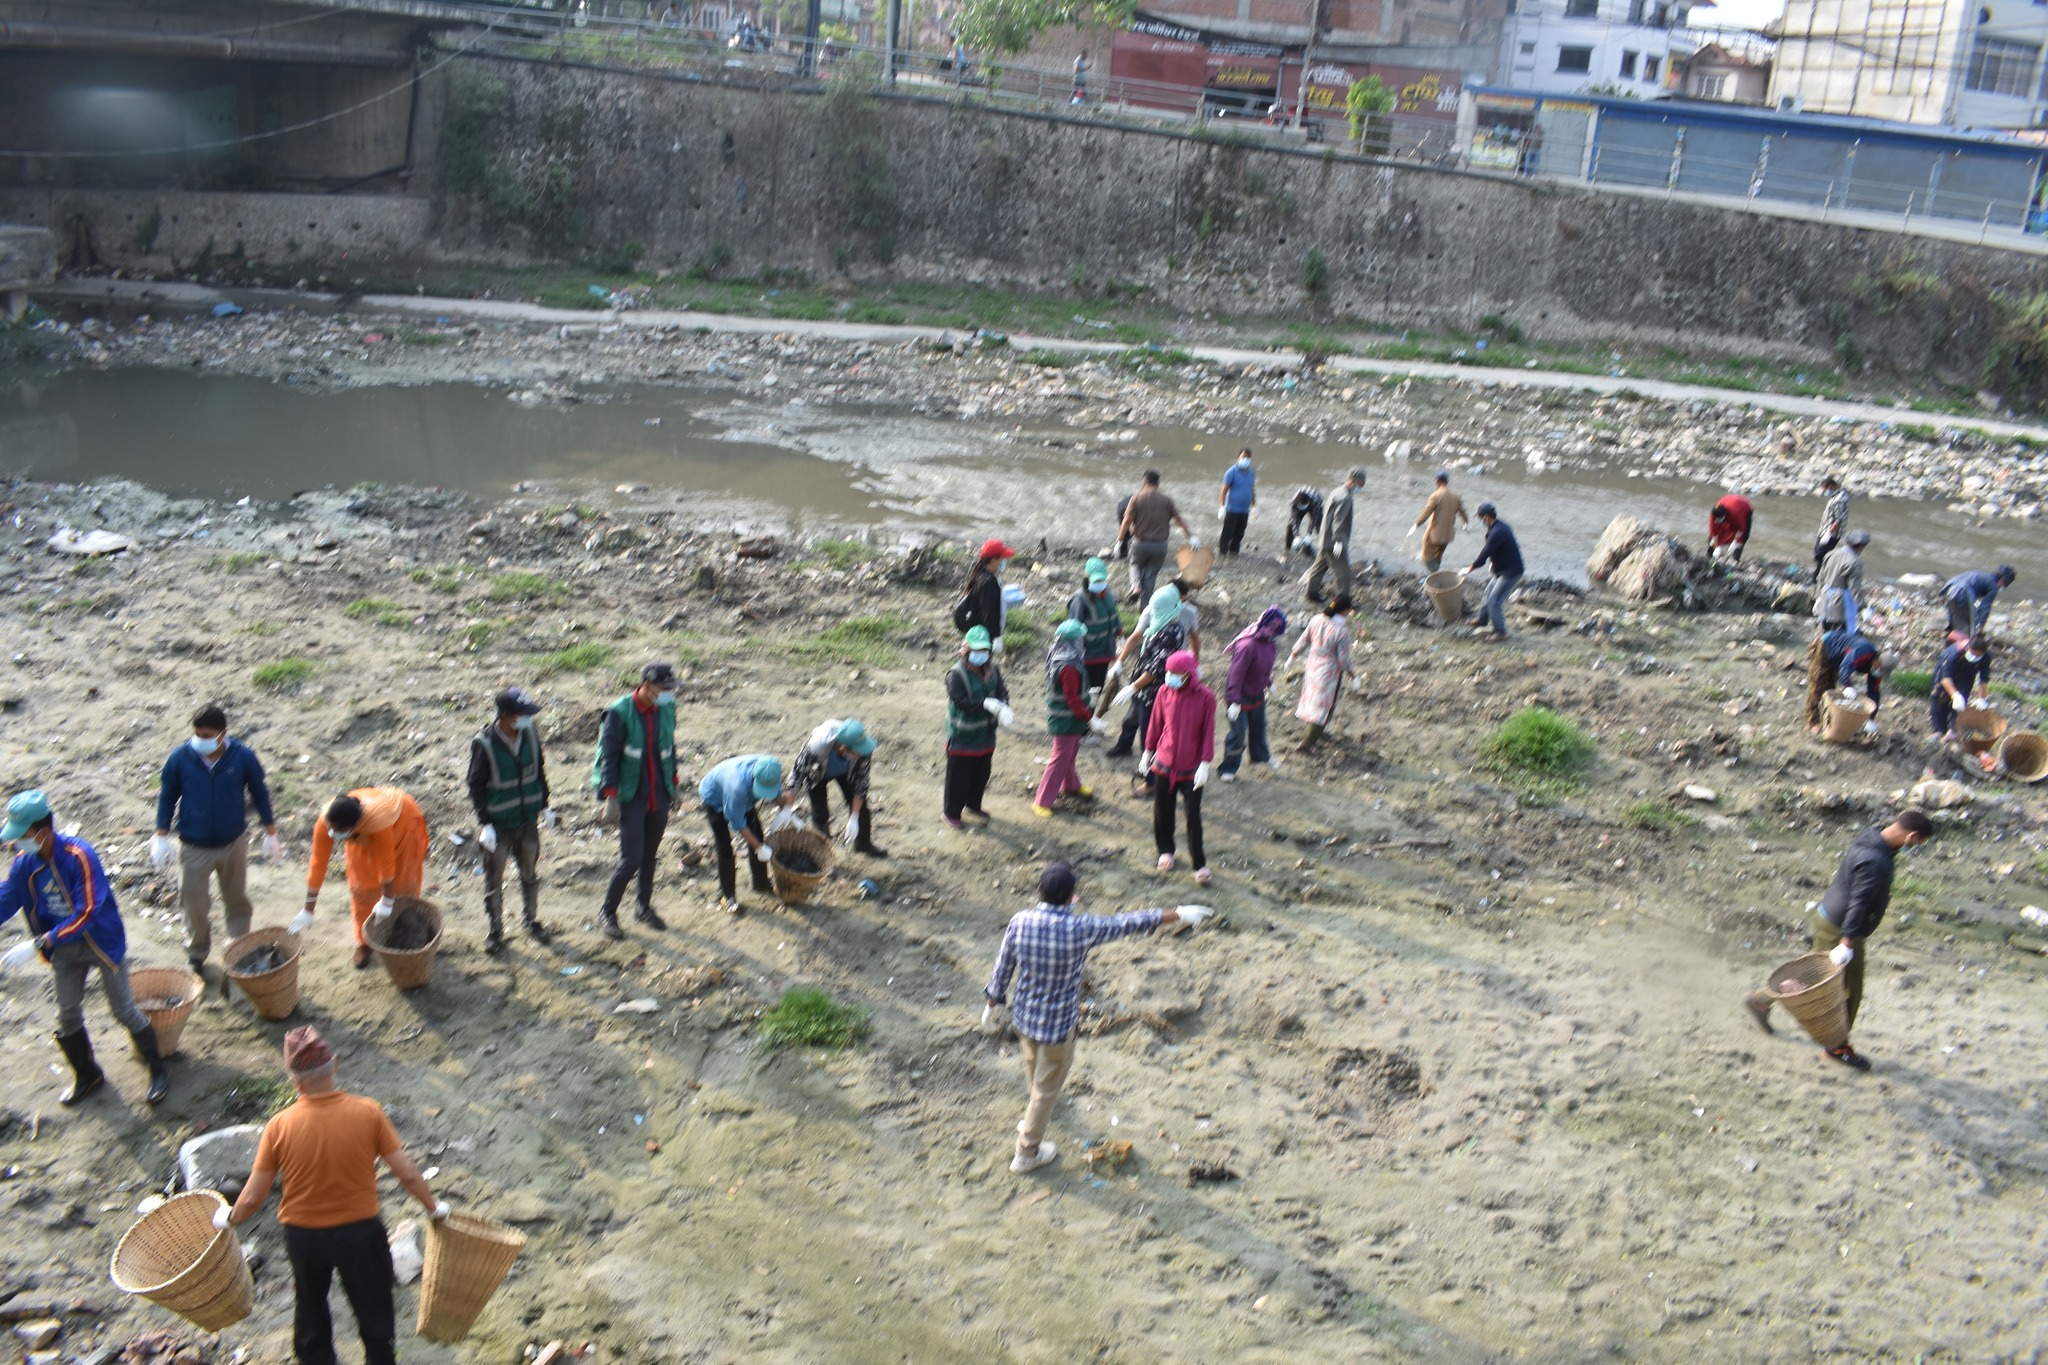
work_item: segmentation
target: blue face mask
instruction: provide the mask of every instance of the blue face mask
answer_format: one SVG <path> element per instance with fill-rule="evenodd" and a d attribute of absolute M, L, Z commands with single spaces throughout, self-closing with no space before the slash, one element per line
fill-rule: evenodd
<path fill-rule="evenodd" d="M 354 830 L 335 830 L 330 827 L 330 835 L 334 842 L 341 843 L 349 841 L 353 836 Z"/>
<path fill-rule="evenodd" d="M 1096 594 L 1100 594 L 1106 591 L 1108 587 L 1108 580 L 1090 580 L 1087 585 L 1089 592 Z"/>
<path fill-rule="evenodd" d="M 664 690 L 658 694 L 657 705 L 666 708 L 673 708 L 676 704 L 676 694 L 672 691 Z"/>
<path fill-rule="evenodd" d="M 991 657 L 989 651 L 970 651 L 967 655 L 967 661 L 972 665 L 978 667 L 986 665 Z"/>
<path fill-rule="evenodd" d="M 190 739 L 189 743 L 193 750 L 203 756 L 209 756 L 219 750 L 223 742 L 221 738 L 204 738 L 196 735 Z"/>
<path fill-rule="evenodd" d="M 516 729 L 523 730 L 529 730 L 533 728 L 536 718 L 531 715 L 520 715 L 515 718 L 514 723 Z"/>
<path fill-rule="evenodd" d="M 1187 679 L 1184 675 L 1170 674 L 1165 677 L 1165 685 L 1170 689 L 1178 690 L 1185 686 Z"/>
<path fill-rule="evenodd" d="M 32 836 L 24 836 L 13 841 L 14 845 L 19 852 L 33 854 L 40 854 L 40 843 Z"/>
<path fill-rule="evenodd" d="M 1251 467 L 1253 461 L 1248 457 L 1241 457 L 1236 462 L 1238 468 L 1247 469 Z"/>

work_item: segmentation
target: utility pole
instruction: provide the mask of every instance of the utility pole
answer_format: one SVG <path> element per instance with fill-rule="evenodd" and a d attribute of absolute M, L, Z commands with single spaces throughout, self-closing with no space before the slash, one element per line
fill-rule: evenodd
<path fill-rule="evenodd" d="M 1305 110 L 1308 75 L 1313 65 L 1316 45 L 1325 21 L 1325 0 L 1310 0 L 1308 37 L 1304 49 L 1301 72 L 1297 85 L 1297 103 L 1294 119 L 1295 127 L 1305 129 Z M 1392 0 L 1382 0 L 1383 4 Z"/>
<path fill-rule="evenodd" d="M 886 88 L 895 88 L 898 68 L 898 53 L 901 36 L 903 0 L 886 0 L 885 49 L 885 67 L 884 84 Z"/>
<path fill-rule="evenodd" d="M 817 52 L 822 22 L 822 0 L 807 0 L 805 26 L 805 35 L 800 72 L 806 77 L 815 77 L 817 67 Z"/>

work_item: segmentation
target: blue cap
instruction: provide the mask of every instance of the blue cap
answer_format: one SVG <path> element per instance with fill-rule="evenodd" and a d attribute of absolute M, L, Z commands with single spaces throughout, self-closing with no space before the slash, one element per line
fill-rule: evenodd
<path fill-rule="evenodd" d="M 1497 516 L 1497 511 L 1494 505 L 1490 501 L 1481 503 L 1475 510 L 1475 516 Z"/>
<path fill-rule="evenodd" d="M 756 760 L 752 776 L 752 796 L 757 802 L 772 799 L 780 794 L 783 772 L 780 760 L 772 756 L 764 756 Z"/>
<path fill-rule="evenodd" d="M 861 756 L 872 754 L 878 742 L 868 734 L 863 723 L 857 719 L 849 719 L 843 722 L 835 738 L 835 743 L 846 748 L 856 755 Z"/>
<path fill-rule="evenodd" d="M 33 826 L 51 817 L 51 807 L 45 794 L 39 790 L 28 790 L 15 795 L 7 802 L 5 826 L 0 828 L 0 839 L 13 840 L 22 837 Z"/>

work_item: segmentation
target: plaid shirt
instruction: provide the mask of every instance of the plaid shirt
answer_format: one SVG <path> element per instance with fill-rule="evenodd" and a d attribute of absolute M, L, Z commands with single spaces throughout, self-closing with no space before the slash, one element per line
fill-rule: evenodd
<path fill-rule="evenodd" d="M 1159 927 L 1164 911 L 1155 908 L 1110 916 L 1076 916 L 1071 906 L 1040 905 L 1017 914 L 1009 922 L 984 996 L 994 1004 L 1004 1004 L 1012 972 L 1018 976 L 1012 1023 L 1020 1035 L 1041 1043 L 1061 1043 L 1072 1035 L 1078 1023 L 1081 983 L 1088 951 L 1097 945 L 1139 933 L 1150 933 Z"/>
<path fill-rule="evenodd" d="M 1845 488 L 1831 495 L 1824 506 L 1818 538 L 1824 540 L 1839 538 L 1844 531 L 1848 514 L 1850 495 Z"/>

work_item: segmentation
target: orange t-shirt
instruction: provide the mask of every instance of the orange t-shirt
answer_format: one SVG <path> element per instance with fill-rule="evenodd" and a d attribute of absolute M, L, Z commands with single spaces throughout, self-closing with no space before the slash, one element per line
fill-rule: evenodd
<path fill-rule="evenodd" d="M 379 1104 L 372 1100 L 337 1091 L 315 1096 L 303 1096 L 267 1124 L 260 1140 L 253 1169 L 278 1171 L 283 1187 L 278 1218 L 281 1224 L 303 1228 L 330 1228 L 379 1217 L 380 1208 L 376 1172 L 377 1159 L 397 1153 L 402 1148 L 398 1135 Z"/>

